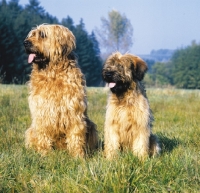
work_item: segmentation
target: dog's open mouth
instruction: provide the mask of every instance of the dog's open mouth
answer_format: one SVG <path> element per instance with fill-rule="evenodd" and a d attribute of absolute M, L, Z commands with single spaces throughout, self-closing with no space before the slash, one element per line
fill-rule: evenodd
<path fill-rule="evenodd" d="M 109 88 L 114 88 L 116 85 L 116 83 L 114 82 L 109 82 L 108 85 Z"/>
<path fill-rule="evenodd" d="M 32 63 L 34 59 L 36 56 L 36 54 L 32 53 L 30 55 L 29 53 L 28 59 L 28 63 Z"/>
<path fill-rule="evenodd" d="M 130 83 L 128 82 L 119 81 L 113 82 L 115 81 L 109 81 L 111 82 L 107 82 L 108 84 L 109 89 L 110 87 L 111 92 L 117 94 L 118 96 L 123 94 L 124 93 L 129 89 L 130 85 Z"/>
<path fill-rule="evenodd" d="M 49 62 L 49 59 L 45 57 L 41 54 L 37 53 L 30 53 L 29 51 L 28 56 L 28 63 L 33 63 L 33 62 L 39 65 L 41 66 L 39 67 L 41 67 L 45 65 Z"/>

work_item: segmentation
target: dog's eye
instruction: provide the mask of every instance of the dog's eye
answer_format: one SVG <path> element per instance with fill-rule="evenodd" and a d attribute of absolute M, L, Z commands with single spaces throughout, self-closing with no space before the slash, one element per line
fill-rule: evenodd
<path fill-rule="evenodd" d="M 41 38 L 45 38 L 45 34 L 41 31 L 40 30 L 39 35 Z"/>
<path fill-rule="evenodd" d="M 35 36 L 35 32 L 33 31 L 30 35 L 30 37 L 33 36 Z"/>

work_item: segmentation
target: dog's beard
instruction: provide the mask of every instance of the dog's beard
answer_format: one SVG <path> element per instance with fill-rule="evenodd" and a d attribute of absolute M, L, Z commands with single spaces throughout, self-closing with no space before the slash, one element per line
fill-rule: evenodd
<path fill-rule="evenodd" d="M 28 59 L 28 63 L 33 63 L 37 64 L 39 69 L 41 69 L 45 68 L 48 63 L 49 63 L 49 59 L 45 57 L 41 54 L 30 53 Z"/>
<path fill-rule="evenodd" d="M 129 88 L 130 84 L 127 82 L 123 83 L 125 82 L 119 81 L 117 82 L 116 82 L 114 87 L 110 88 L 110 89 L 112 92 L 113 93 L 119 96 L 123 95 Z"/>
<path fill-rule="evenodd" d="M 117 96 L 121 96 L 122 95 L 129 89 L 130 85 L 130 83 L 129 82 L 125 82 L 120 79 L 121 78 L 114 73 L 112 72 L 105 72 L 103 77 L 104 81 L 108 83 L 108 87 L 110 88 L 111 92 L 117 95 Z"/>
<path fill-rule="evenodd" d="M 47 64 L 49 61 L 49 59 L 45 57 L 41 54 L 30 53 L 28 59 L 28 63 L 32 63 L 33 62 L 37 64 Z"/>
<path fill-rule="evenodd" d="M 40 53 L 36 50 L 35 49 L 32 43 L 33 42 L 27 41 L 25 41 L 24 44 L 26 52 L 29 56 L 28 57 L 28 63 L 33 63 L 38 64 L 39 69 L 40 68 L 44 68 L 49 62 L 49 59 L 46 57 L 41 53 Z"/>

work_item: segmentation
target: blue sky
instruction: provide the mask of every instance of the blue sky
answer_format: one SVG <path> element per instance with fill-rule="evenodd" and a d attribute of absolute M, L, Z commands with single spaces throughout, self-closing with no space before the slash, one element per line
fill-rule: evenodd
<path fill-rule="evenodd" d="M 108 17 L 108 12 L 114 9 L 125 15 L 130 20 L 134 30 L 133 34 L 134 44 L 129 52 L 135 54 L 149 54 L 151 50 L 166 49 L 178 49 L 190 45 L 193 39 L 198 43 L 200 43 L 200 0 L 39 0 L 42 7 L 50 14 L 57 17 L 60 22 L 62 18 L 65 18 L 69 15 L 77 25 L 82 17 L 86 28 L 89 33 L 96 28 L 100 28 L 101 24 L 101 17 Z M 29 0 L 19 0 L 19 4 L 23 5 L 28 4 Z"/>

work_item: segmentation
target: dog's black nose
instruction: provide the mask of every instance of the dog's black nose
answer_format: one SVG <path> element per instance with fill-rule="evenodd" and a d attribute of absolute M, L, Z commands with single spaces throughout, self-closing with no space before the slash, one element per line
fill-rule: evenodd
<path fill-rule="evenodd" d="M 23 44 L 24 44 L 25 47 L 29 47 L 33 44 L 29 41 L 27 40 L 25 40 Z"/>

